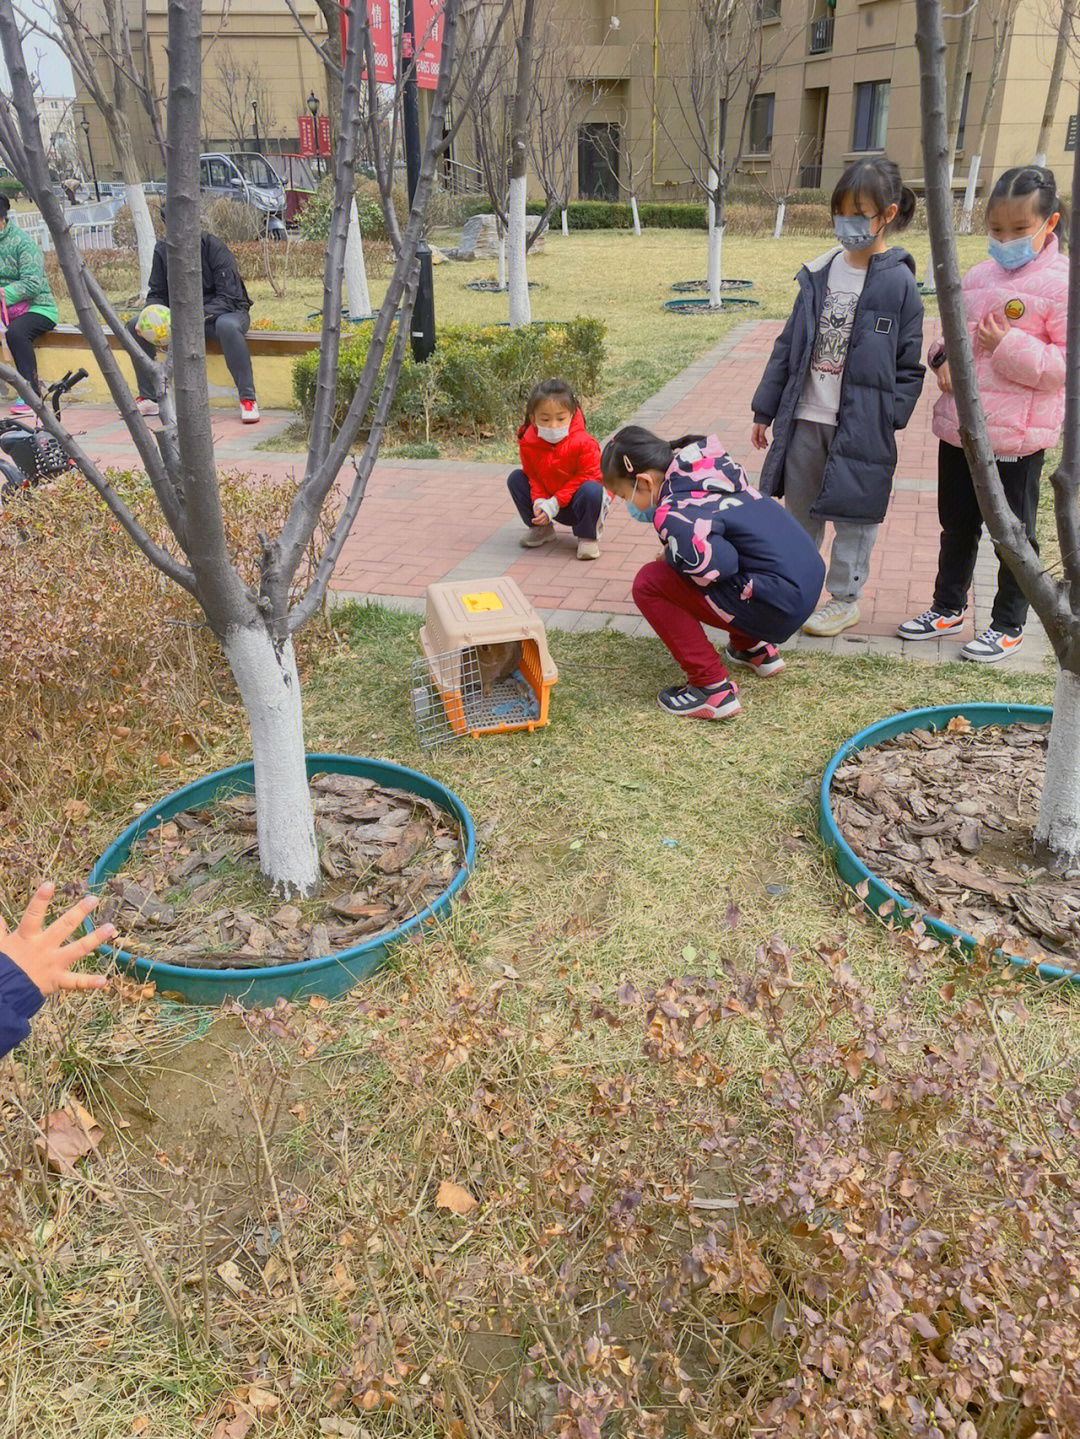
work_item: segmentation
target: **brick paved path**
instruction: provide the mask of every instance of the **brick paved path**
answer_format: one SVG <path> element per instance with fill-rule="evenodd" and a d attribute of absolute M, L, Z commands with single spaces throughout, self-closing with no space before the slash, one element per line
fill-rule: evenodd
<path fill-rule="evenodd" d="M 412 610 L 420 610 L 425 586 L 437 580 L 511 574 L 550 625 L 572 629 L 600 628 L 607 624 L 634 635 L 651 633 L 629 599 L 635 569 L 657 553 L 651 530 L 630 520 L 621 504 L 612 506 L 598 562 L 579 562 L 569 533 L 534 552 L 519 548 L 521 525 L 505 489 L 506 467 L 448 462 L 388 460 L 377 464 L 359 517 L 343 549 L 331 586 L 338 597 L 371 597 Z M 988 623 L 997 563 L 985 541 L 976 571 L 974 609 L 959 637 L 908 645 L 895 638 L 896 624 L 930 603 L 937 556 L 936 443 L 929 426 L 934 384 L 928 383 L 910 424 L 900 437 L 894 495 L 875 547 L 859 625 L 835 640 L 797 637 L 794 647 L 848 654 L 861 652 L 903 653 L 922 660 L 955 659 L 963 641 Z M 722 340 L 628 419 L 671 437 L 690 431 L 715 432 L 751 473 L 758 474 L 761 456 L 749 446 L 750 400 L 781 322 L 750 320 L 736 325 Z M 288 427 L 292 415 L 271 414 L 258 426 L 245 427 L 231 414 L 213 419 L 219 458 L 222 465 L 283 481 L 302 472 L 304 454 L 261 453 L 254 446 Z M 72 405 L 66 413 L 69 424 L 95 458 L 106 465 L 129 466 L 134 457 L 129 436 L 114 414 Z M 1033 616 L 1022 651 L 1006 662 L 1011 668 L 1039 669 L 1047 652 L 1045 637 Z"/>

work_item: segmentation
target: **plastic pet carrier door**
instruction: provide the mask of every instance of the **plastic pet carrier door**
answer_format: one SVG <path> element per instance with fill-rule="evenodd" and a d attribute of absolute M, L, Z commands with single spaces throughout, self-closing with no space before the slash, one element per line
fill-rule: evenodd
<path fill-rule="evenodd" d="M 425 623 L 420 632 L 422 657 L 413 662 L 411 677 L 412 711 L 422 746 L 429 747 L 448 739 L 539 728 L 547 723 L 550 690 L 559 677 L 547 647 L 544 625 L 515 582 L 505 578 L 437 583 L 426 591 Z"/>

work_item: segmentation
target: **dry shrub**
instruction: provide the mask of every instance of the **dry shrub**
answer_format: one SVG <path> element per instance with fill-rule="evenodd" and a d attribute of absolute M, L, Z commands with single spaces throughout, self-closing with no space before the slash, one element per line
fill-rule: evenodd
<path fill-rule="evenodd" d="M 335 1394 L 340 1406 L 446 1424 L 430 1402 L 452 1393 L 483 1434 L 527 1433 L 580 1439 L 751 1434 L 766 1439 L 1060 1439 L 1080 1432 L 1080 1095 L 1072 1072 L 1032 1090 L 1016 1069 L 1024 1030 L 1046 999 L 982 960 L 957 973 L 918 931 L 897 941 L 909 956 L 899 992 L 883 1006 L 853 974 L 837 939 L 798 959 L 777 939 L 761 947 L 748 978 L 701 954 L 697 973 L 642 992 L 625 983 L 613 997 L 565 979 L 566 1022 L 513 976 L 485 986 L 461 972 L 433 991 L 427 973 L 401 1006 L 362 1005 L 376 1026 L 369 1061 L 387 1070 L 396 1145 L 352 1160 L 379 1183 L 355 1187 L 351 1225 L 368 1277 L 367 1318 Z M 604 1057 L 607 1031 L 638 1046 L 638 1060 Z"/>
<path fill-rule="evenodd" d="M 0 731 L 0 900 L 13 906 L 45 871 L 78 883 L 103 841 L 114 835 L 125 798 L 173 789 L 188 759 L 205 771 L 246 744 L 244 720 L 224 658 L 194 601 L 144 560 L 86 480 L 73 476 L 39 489 L 0 514 L 0 545 L 4 552 L 4 602 L 0 609 L 0 690 L 6 721 Z M 271 532 L 278 527 L 291 494 L 287 488 L 225 476 L 222 489 L 230 547 L 250 584 L 255 578 L 259 531 Z M 175 550 L 145 478 L 120 475 L 114 481 L 156 540 Z"/>
<path fill-rule="evenodd" d="M 288 265 L 290 276 L 300 279 L 322 279 L 326 260 L 326 244 L 318 241 L 290 240 Z M 230 249 L 236 259 L 242 277 L 246 282 L 266 280 L 265 247 L 261 242 L 230 244 Z M 393 263 L 393 251 L 388 241 L 364 240 L 364 256 L 369 278 L 377 278 L 386 273 Z M 284 246 L 270 241 L 270 254 L 275 259 L 279 251 L 284 254 Z"/>
<path fill-rule="evenodd" d="M 113 222 L 113 235 L 117 247 L 122 250 L 134 251 L 136 247 L 136 235 L 130 209 L 126 204 L 119 209 Z M 162 200 L 156 196 L 147 196 L 147 204 L 157 237 L 161 238 L 164 233 L 162 217 Z"/>
<path fill-rule="evenodd" d="M 117 249 L 92 249 L 81 252 L 86 269 L 108 293 L 128 295 L 137 293 L 139 283 L 137 257 L 133 246 L 130 250 Z M 55 251 L 45 253 L 45 270 L 54 296 L 60 301 L 68 297 L 67 285 L 59 265 Z"/>
<path fill-rule="evenodd" d="M 202 222 L 204 230 L 216 236 L 229 246 L 259 241 L 266 233 L 268 218 L 265 213 L 248 204 L 224 198 L 208 198 L 202 204 Z"/>

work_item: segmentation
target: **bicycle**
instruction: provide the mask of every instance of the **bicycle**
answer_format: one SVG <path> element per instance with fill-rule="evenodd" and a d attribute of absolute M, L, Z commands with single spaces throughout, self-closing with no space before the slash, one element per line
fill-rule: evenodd
<path fill-rule="evenodd" d="M 38 423 L 32 429 L 25 421 L 8 418 L 0 420 L 0 449 L 8 458 L 0 458 L 0 505 L 47 479 L 56 477 L 76 467 L 75 461 L 68 456 L 59 442 Z M 88 376 L 85 368 L 74 372 L 69 371 L 59 380 L 46 388 L 42 398 L 49 402 L 57 421 L 61 420 L 62 397 Z"/>

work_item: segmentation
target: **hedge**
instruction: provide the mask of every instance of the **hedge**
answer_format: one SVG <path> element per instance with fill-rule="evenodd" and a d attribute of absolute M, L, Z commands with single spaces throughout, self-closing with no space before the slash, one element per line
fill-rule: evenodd
<path fill-rule="evenodd" d="M 22 184 L 15 178 L 11 176 L 0 178 L 0 194 L 10 199 L 14 199 L 20 197 L 24 192 Z"/>
<path fill-rule="evenodd" d="M 633 223 L 631 206 L 626 202 L 573 201 L 567 205 L 568 227 L 574 230 L 631 229 Z M 638 204 L 642 224 L 656 228 L 683 229 L 707 229 L 705 204 L 647 203 Z M 486 197 L 476 197 L 464 203 L 463 210 L 467 216 L 491 212 L 490 200 Z M 529 201 L 526 210 L 531 215 L 541 215 L 546 207 L 542 201 Z M 558 228 L 560 211 L 555 211 L 550 222 Z"/>
<path fill-rule="evenodd" d="M 450 326 L 438 330 L 436 350 L 426 363 L 418 364 L 407 351 L 389 417 L 413 427 L 423 424 L 426 439 L 434 427 L 444 425 L 491 433 L 519 425 L 528 393 L 538 381 L 558 374 L 583 396 L 597 391 L 604 357 L 604 323 L 593 318 L 579 317 L 565 322 L 541 322 L 517 328 L 495 325 L 482 327 Z M 340 349 L 334 423 L 340 425 L 351 402 L 368 353 L 371 331 L 369 326 Z M 311 419 L 320 354 L 313 352 L 296 360 L 293 372 L 294 395 L 305 418 Z M 388 343 L 383 372 L 392 346 Z"/>

